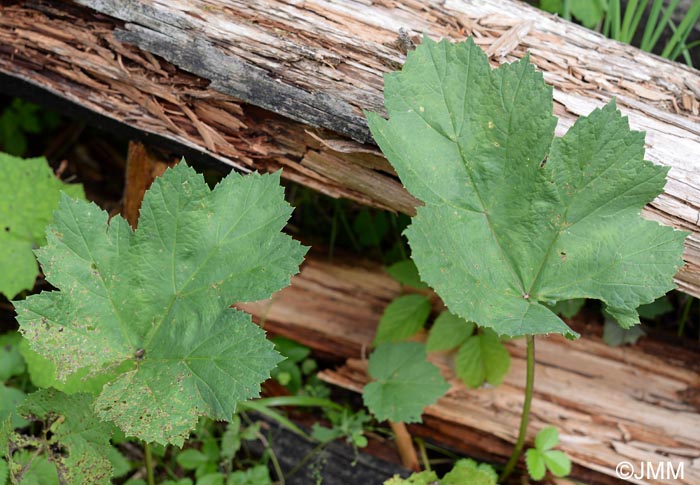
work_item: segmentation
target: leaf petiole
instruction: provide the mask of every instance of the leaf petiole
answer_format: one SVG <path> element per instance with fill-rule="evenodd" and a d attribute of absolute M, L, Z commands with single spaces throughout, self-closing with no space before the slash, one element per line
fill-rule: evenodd
<path fill-rule="evenodd" d="M 534 384 L 534 368 L 535 364 L 534 353 L 534 335 L 526 335 L 527 346 L 526 357 L 526 383 L 525 396 L 521 418 L 519 433 L 516 444 L 510 457 L 499 479 L 499 483 L 504 483 L 513 470 L 522 452 L 528 426 L 530 409 L 533 394 Z"/>

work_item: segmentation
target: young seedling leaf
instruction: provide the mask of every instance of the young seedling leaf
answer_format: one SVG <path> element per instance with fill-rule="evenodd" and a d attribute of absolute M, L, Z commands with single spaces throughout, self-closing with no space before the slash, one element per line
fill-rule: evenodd
<path fill-rule="evenodd" d="M 539 431 L 535 439 L 535 447 L 541 451 L 546 451 L 551 449 L 556 446 L 559 442 L 559 436 L 557 428 L 553 426 L 547 426 Z"/>
<path fill-rule="evenodd" d="M 562 451 L 558 450 L 551 450 L 543 453 L 545 463 L 548 470 L 556 477 L 567 477 L 571 472 L 571 468 L 572 466 L 570 458 Z"/>
<path fill-rule="evenodd" d="M 564 477 L 569 475 L 571 471 L 571 460 L 563 451 L 551 449 L 559 443 L 559 435 L 557 429 L 553 426 L 549 426 L 540 430 L 536 436 L 535 441 L 535 448 L 528 449 L 526 453 L 526 464 L 530 477 L 535 480 L 541 480 L 545 475 L 547 470 L 557 477 Z"/>
<path fill-rule="evenodd" d="M 434 471 L 424 470 L 424 471 L 413 473 L 407 478 L 400 477 L 399 475 L 396 475 L 390 479 L 385 481 L 383 485 L 432 485 L 438 483 L 440 483 L 437 475 Z"/>
<path fill-rule="evenodd" d="M 452 470 L 445 475 L 439 483 L 441 485 L 462 485 L 466 484 L 475 485 L 497 485 L 497 475 L 493 468 L 489 465 L 484 463 L 480 464 L 471 459 L 460 459 L 455 464 Z"/>
<path fill-rule="evenodd" d="M 419 422 L 424 407 L 434 403 L 449 389 L 449 385 L 442 377 L 438 368 L 426 360 L 425 345 L 415 342 L 399 342 L 380 345 L 369 357 L 369 374 L 375 380 L 366 385 L 363 392 L 363 399 L 365 404 L 378 420 L 390 420 L 396 422 Z"/>
<path fill-rule="evenodd" d="M 391 302 L 385 309 L 379 323 L 374 341 L 375 345 L 390 342 L 398 342 L 414 335 L 424 326 L 430 313 L 431 305 L 428 299 L 422 295 L 412 294 L 398 297 Z"/>
<path fill-rule="evenodd" d="M 448 311 L 444 311 L 436 318 L 430 331 L 427 343 L 427 352 L 451 350 L 460 346 L 473 334 L 475 327 L 474 322 L 468 322 Z"/>
<path fill-rule="evenodd" d="M 626 119 L 617 111 L 614 102 L 578 120 L 563 138 L 554 138 L 552 91 L 527 58 L 492 70 L 484 52 L 470 39 L 463 43 L 435 42 L 426 37 L 417 49 L 409 53 L 402 71 L 385 75 L 385 104 L 389 120 L 369 112 L 368 119 L 372 134 L 407 189 L 423 203 L 406 232 L 421 279 L 437 291 L 451 311 L 465 319 L 509 336 L 557 332 L 574 338 L 576 334 L 545 305 L 576 298 L 601 299 L 623 327 L 638 323 L 637 308 L 673 288 L 673 276 L 682 263 L 681 256 L 686 233 L 640 218 L 641 208 L 662 192 L 668 168 L 656 166 L 644 160 L 644 134 L 630 130 Z"/>
<path fill-rule="evenodd" d="M 262 382 L 281 359 L 260 328 L 252 323 L 249 315 L 229 307 L 233 302 L 262 300 L 289 283 L 289 277 L 297 271 L 307 249 L 280 232 L 291 212 L 279 183 L 279 174 L 242 176 L 232 172 L 211 191 L 203 178 L 182 162 L 155 181 L 143 199 L 138 229 L 134 233 L 124 219 L 115 215 L 108 224 L 108 214 L 91 203 L 63 198 L 48 233 L 48 245 L 37 252 L 47 279 L 61 291 L 46 292 L 15 303 L 21 330 L 33 349 L 55 365 L 56 378 L 62 380 L 87 367 L 89 377 L 129 367 L 105 385 L 94 403 L 99 418 L 115 422 L 127 435 L 161 443 L 181 445 L 201 414 L 220 420 L 230 420 L 238 402 L 257 396 Z"/>
<path fill-rule="evenodd" d="M 9 298 L 13 298 L 22 291 L 32 288 L 39 271 L 33 250 L 45 243 L 45 228 L 51 221 L 53 212 L 58 206 L 61 190 L 71 196 L 84 198 L 82 186 L 65 184 L 56 177 L 44 157 L 27 159 L 19 158 L 0 152 L 0 194 L 4 194 L 0 201 L 0 246 L 2 250 L 0 257 L 0 292 Z"/>
<path fill-rule="evenodd" d="M 112 434 L 113 427 L 108 423 L 101 422 L 91 410 L 91 396 L 86 394 L 67 395 L 52 389 L 38 391 L 28 396 L 19 408 L 19 413 L 26 419 L 40 424 L 43 432 L 35 436 L 22 434 L 19 430 L 9 435 L 14 451 L 10 459 L 10 465 L 13 481 L 24 483 L 32 477 L 44 477 L 36 483 L 58 483 L 58 475 L 64 483 L 102 484 L 109 482 L 112 475 L 112 468 L 109 456 L 111 446 L 109 441 Z M 25 457 L 29 451 L 33 456 Z M 48 462 L 52 467 L 45 466 Z"/>
<path fill-rule="evenodd" d="M 474 388 L 481 386 L 486 381 L 495 386 L 500 384 L 510 368 L 510 356 L 507 350 L 496 333 L 489 329 L 481 329 L 477 334 L 470 336 L 458 351 L 455 361 L 455 371 L 458 377 L 468 386 Z"/>
<path fill-rule="evenodd" d="M 454 464 L 453 468 L 440 480 L 434 471 L 424 471 L 416 473 L 412 473 L 408 478 L 401 478 L 398 475 L 389 480 L 384 482 L 384 485 L 493 485 L 497 485 L 497 475 L 492 467 L 487 464 L 480 464 L 471 459 L 460 459 Z"/>
<path fill-rule="evenodd" d="M 536 449 L 533 448 L 526 451 L 526 464 L 528 473 L 533 480 L 542 480 L 546 473 L 546 467 L 544 459 L 543 453 Z"/>

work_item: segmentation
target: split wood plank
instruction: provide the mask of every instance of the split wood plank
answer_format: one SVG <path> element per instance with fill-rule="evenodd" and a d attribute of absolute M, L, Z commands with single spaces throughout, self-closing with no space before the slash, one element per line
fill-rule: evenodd
<path fill-rule="evenodd" d="M 631 483 L 700 483 L 700 365 L 694 352 L 645 338 L 635 347 L 613 348 L 603 343 L 598 335 L 584 329 L 579 321 L 577 328 L 585 336 L 574 342 L 555 336 L 537 339 L 537 364 L 530 439 L 545 425 L 554 425 L 560 430 L 563 448 L 575 463 L 574 477 L 589 483 L 616 483 L 615 466 L 624 459 L 635 463 L 642 461 L 683 463 L 685 480 L 635 481 Z M 237 305 L 248 312 L 270 332 L 294 338 L 325 356 L 349 358 L 346 365 L 335 371 L 324 371 L 321 375 L 324 380 L 359 392 L 367 381 L 366 358 L 380 317 L 386 305 L 403 290 L 377 265 L 356 260 L 333 264 L 311 256 L 288 288 L 277 293 L 269 300 Z M 449 354 L 436 354 L 431 357 L 453 386 L 447 395 L 424 411 L 424 426 L 412 426 L 413 431 L 481 459 L 504 462 L 516 440 L 525 382 L 525 348 L 522 339 L 507 343 L 512 359 L 512 369 L 498 388 L 465 389 L 452 374 Z M 439 308 L 440 302 L 434 297 L 435 307 Z"/>
<path fill-rule="evenodd" d="M 494 65 L 522 57 L 527 51 L 548 82 L 554 86 L 555 114 L 561 119 L 556 131 L 560 135 L 579 117 L 614 97 L 634 128 L 647 131 L 647 159 L 671 167 L 666 190 L 643 211 L 647 217 L 693 232 L 686 242 L 685 265 L 676 277 L 681 290 L 700 297 L 700 77 L 696 71 L 610 40 L 518 2 L 495 0 L 400 1 L 336 0 L 304 1 L 187 0 L 158 1 L 78 0 L 74 3 L 45 0 L 10 4 L 0 9 L 0 72 L 75 103 L 91 111 L 210 156 L 240 170 L 284 170 L 284 176 L 334 197 L 345 197 L 376 207 L 412 213 L 417 201 L 407 194 L 370 141 L 362 109 L 382 111 L 382 74 L 400 67 L 413 43 L 420 41 L 420 34 L 459 40 L 471 35 L 491 54 Z"/>

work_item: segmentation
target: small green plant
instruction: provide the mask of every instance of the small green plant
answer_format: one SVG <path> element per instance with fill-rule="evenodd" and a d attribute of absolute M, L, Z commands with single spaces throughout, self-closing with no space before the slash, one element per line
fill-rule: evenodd
<path fill-rule="evenodd" d="M 362 410 L 353 413 L 349 408 L 335 409 L 330 409 L 325 409 L 325 416 L 330 421 L 331 427 L 325 427 L 316 422 L 312 427 L 312 437 L 322 443 L 327 443 L 338 439 L 343 438 L 355 448 L 362 448 L 367 446 L 368 442 L 365 432 L 371 420 L 370 416 Z"/>
<path fill-rule="evenodd" d="M 449 385 L 442 377 L 439 369 L 427 360 L 425 344 L 414 342 L 397 342 L 378 345 L 369 357 L 368 372 L 373 381 L 365 385 L 362 393 L 364 404 L 379 421 L 388 420 L 396 438 L 396 443 L 403 465 L 408 469 L 419 470 L 418 459 L 405 423 L 420 422 L 424 407 L 434 403 L 449 389 Z"/>
<path fill-rule="evenodd" d="M 281 359 L 260 328 L 252 323 L 250 316 L 229 306 L 234 302 L 259 300 L 286 286 L 302 260 L 307 249 L 281 232 L 291 212 L 279 183 L 279 174 L 242 176 L 232 172 L 211 191 L 202 178 L 183 162 L 156 180 L 144 197 L 138 229 L 134 232 L 121 216 L 111 218 L 94 204 L 63 196 L 47 234 L 48 244 L 36 252 L 49 282 L 59 289 L 14 302 L 20 328 L 32 351 L 52 365 L 45 384 L 65 384 L 70 377 L 81 372 L 87 389 L 96 394 L 65 394 L 52 390 L 30 395 L 23 405 L 28 414 L 44 419 L 44 430 L 51 430 L 55 419 L 68 438 L 52 430 L 47 450 L 60 449 L 61 444 L 81 450 L 91 447 L 78 439 L 84 422 L 99 422 L 86 430 L 90 443 L 110 439 L 112 426 L 143 441 L 181 446 L 202 415 L 229 422 L 240 403 L 258 395 L 261 383 Z M 23 443 L 30 439 L 5 427 L 0 445 L 9 462 L 13 480 L 19 480 L 32 468 L 21 464 Z M 58 475 L 88 473 L 77 465 L 100 462 L 100 476 L 111 473 L 99 450 L 88 461 L 78 460 L 79 453 L 70 454 L 71 466 L 52 459 Z M 153 483 L 149 445 L 145 446 L 149 483 Z M 91 477 L 80 483 L 95 483 Z"/>
<path fill-rule="evenodd" d="M 55 176 L 46 159 L 42 157 L 38 158 L 23 159 L 0 152 L 0 193 L 4 194 L 0 201 L 0 246 L 2 250 L 0 257 L 0 292 L 9 298 L 13 298 L 21 292 L 32 288 L 39 272 L 33 250 L 46 243 L 45 228 L 51 220 L 53 213 L 57 208 L 62 191 L 73 197 L 85 198 L 82 186 L 77 184 L 65 184 Z"/>
<path fill-rule="evenodd" d="M 674 287 L 673 276 L 682 264 L 683 243 L 687 234 L 640 218 L 641 208 L 663 191 L 667 169 L 644 160 L 644 134 L 631 131 L 613 102 L 578 120 L 563 138 L 554 138 L 552 89 L 526 59 L 492 70 L 484 52 L 470 39 L 463 43 L 435 42 L 426 37 L 420 47 L 409 53 L 402 71 L 385 75 L 385 105 L 390 119 L 371 113 L 366 114 L 372 134 L 407 189 L 423 202 L 406 233 L 421 280 L 432 286 L 453 314 L 508 337 L 527 337 L 527 377 L 522 419 L 514 451 L 500 478 L 505 481 L 514 468 L 524 445 L 534 384 L 534 356 L 535 334 L 561 333 L 572 339 L 579 336 L 549 308 L 561 301 L 582 298 L 602 300 L 608 313 L 625 329 L 640 323 L 636 308 L 648 304 Z"/>
<path fill-rule="evenodd" d="M 276 337 L 272 339 L 276 349 L 285 359 L 276 366 L 271 375 L 278 383 L 285 387 L 291 394 L 304 395 L 327 398 L 330 394 L 330 390 L 326 384 L 317 377 L 318 363 L 310 357 L 311 349 L 293 340 L 282 337 Z"/>
<path fill-rule="evenodd" d="M 497 485 L 497 475 L 494 469 L 488 464 L 480 463 L 470 459 L 461 459 L 454 463 L 454 467 L 440 479 L 434 471 L 428 470 L 413 474 L 406 479 L 396 476 L 384 482 L 384 485 L 463 485 L 467 484 L 472 485 Z"/>
<path fill-rule="evenodd" d="M 449 386 L 442 377 L 437 367 L 427 361 L 425 345 L 415 342 L 385 343 L 377 347 L 369 358 L 369 374 L 373 381 L 366 385 L 363 391 L 363 399 L 366 406 L 377 419 L 408 423 L 419 422 L 424 407 L 433 403 L 446 392 Z"/>
<path fill-rule="evenodd" d="M 510 355 L 497 334 L 486 328 L 479 328 L 472 322 L 468 322 L 447 311 L 443 311 L 435 320 L 430 330 L 427 345 L 428 352 L 457 350 L 454 362 L 455 373 L 468 387 L 479 387 L 485 382 L 498 386 L 510 368 Z M 413 336 L 425 326 L 431 311 L 431 302 L 424 294 L 413 293 L 397 297 L 386 307 L 380 320 L 374 342 L 375 346 L 387 342 L 398 342 Z M 404 286 L 417 290 L 427 289 L 427 285 L 421 281 L 415 263 L 410 260 L 402 260 L 387 268 L 387 272 Z"/>
<path fill-rule="evenodd" d="M 526 455 L 526 462 L 528 473 L 533 480 L 543 480 L 547 471 L 556 477 L 565 477 L 569 475 L 571 471 L 571 461 L 563 451 L 553 449 L 559 442 L 559 437 L 557 429 L 552 426 L 548 426 L 539 431 L 535 439 L 535 447 L 527 450 Z"/>
<path fill-rule="evenodd" d="M 243 425 L 240 417 L 237 413 L 226 426 L 225 430 L 219 439 L 211 433 L 211 421 L 205 419 L 200 421 L 200 425 L 194 435 L 195 440 L 201 443 L 200 447 L 186 448 L 176 453 L 175 461 L 183 470 L 193 473 L 197 484 L 220 484 L 259 485 L 272 484 L 268 468 L 265 463 L 253 463 L 245 469 L 234 469 L 235 460 L 244 441 L 255 441 L 261 437 L 260 423 L 254 423 L 248 426 Z"/>

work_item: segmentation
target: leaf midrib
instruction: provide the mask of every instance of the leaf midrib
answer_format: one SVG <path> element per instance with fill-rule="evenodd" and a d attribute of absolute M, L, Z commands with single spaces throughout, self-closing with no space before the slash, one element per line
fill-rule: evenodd
<path fill-rule="evenodd" d="M 248 198 L 255 185 L 249 182 L 245 200 L 244 209 L 238 219 L 217 243 L 217 244 L 203 260 L 197 268 L 193 271 L 188 279 L 182 286 L 179 291 L 174 291 L 169 303 L 161 319 L 158 323 L 144 340 L 143 348 L 149 348 L 153 339 L 158 333 L 162 325 L 166 320 L 170 313 L 175 302 L 178 298 L 206 265 L 217 251 L 221 242 L 226 240 L 231 233 L 235 230 L 243 219 L 257 204 L 266 194 L 266 188 L 260 191 L 259 197 L 251 204 L 247 203 Z M 177 246 L 177 232 L 173 240 L 173 255 Z M 206 198 L 213 196 L 211 191 Z M 179 212 L 175 219 L 179 219 Z"/>

